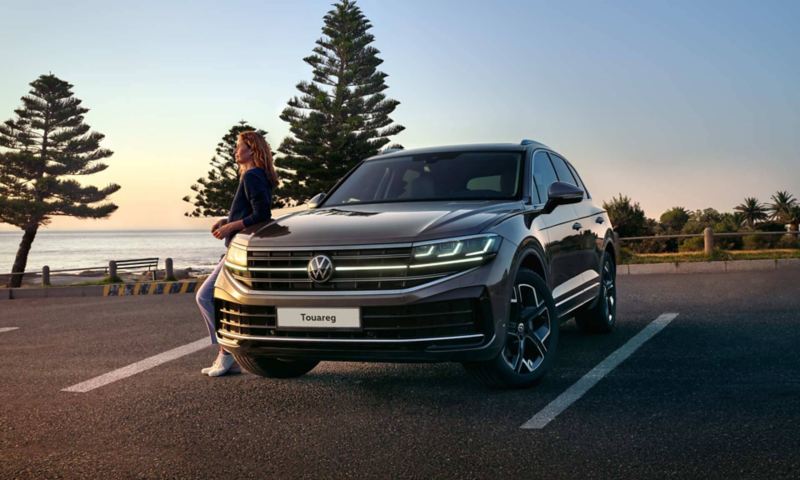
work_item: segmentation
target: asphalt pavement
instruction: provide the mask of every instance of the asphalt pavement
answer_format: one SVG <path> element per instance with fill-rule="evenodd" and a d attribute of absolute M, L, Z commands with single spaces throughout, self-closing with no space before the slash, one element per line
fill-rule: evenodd
<path fill-rule="evenodd" d="M 199 374 L 214 359 L 214 349 L 194 347 L 207 334 L 192 295 L 11 300 L 0 303 L 0 478 L 698 478 L 799 478 L 800 467 L 800 268 L 742 273 L 620 276 L 618 328 L 610 335 L 582 335 L 571 321 L 562 326 L 557 363 L 541 384 L 529 390 L 496 391 L 477 384 L 457 364 L 322 363 L 308 375 L 294 380 L 273 380 L 245 374 L 213 379 Z M 520 428 L 667 312 L 678 314 L 540 429 Z M 135 373 L 82 393 L 64 389 L 125 368 Z"/>

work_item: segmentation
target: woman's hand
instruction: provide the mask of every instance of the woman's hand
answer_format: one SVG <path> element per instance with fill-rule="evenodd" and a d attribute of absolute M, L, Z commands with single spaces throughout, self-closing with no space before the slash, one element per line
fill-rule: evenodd
<path fill-rule="evenodd" d="M 223 239 L 228 237 L 234 232 L 238 231 L 244 228 L 243 222 L 240 220 L 224 224 L 212 232 L 215 238 L 219 239 Z"/>
<path fill-rule="evenodd" d="M 228 222 L 227 218 L 221 218 L 215 222 L 211 228 L 212 233 L 220 227 Z"/>
<path fill-rule="evenodd" d="M 231 230 L 229 224 L 223 224 L 216 229 L 212 232 L 213 236 L 218 239 L 222 239 L 226 238 L 229 234 Z"/>

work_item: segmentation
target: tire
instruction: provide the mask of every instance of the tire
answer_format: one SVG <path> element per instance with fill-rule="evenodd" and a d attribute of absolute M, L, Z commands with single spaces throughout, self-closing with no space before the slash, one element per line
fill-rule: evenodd
<path fill-rule="evenodd" d="M 511 305 L 506 333 L 506 344 L 499 354 L 493 359 L 483 362 L 464 363 L 465 368 L 478 380 L 488 386 L 496 388 L 528 388 L 538 383 L 550 368 L 555 357 L 559 334 L 559 322 L 552 294 L 545 282 L 537 273 L 525 268 L 520 268 L 515 279 L 509 298 Z"/>
<path fill-rule="evenodd" d="M 601 272 L 600 291 L 597 298 L 590 307 L 578 311 L 575 316 L 576 323 L 581 330 L 587 333 L 610 333 L 614 328 L 616 320 L 617 293 L 616 290 L 616 268 L 612 256 L 606 251 L 603 256 L 603 261 Z"/>
<path fill-rule="evenodd" d="M 299 360 L 250 356 L 241 354 L 234 354 L 235 359 L 240 366 L 249 372 L 263 377 L 274 378 L 294 378 L 302 376 L 312 370 L 320 362 L 316 360 L 301 359 Z"/>

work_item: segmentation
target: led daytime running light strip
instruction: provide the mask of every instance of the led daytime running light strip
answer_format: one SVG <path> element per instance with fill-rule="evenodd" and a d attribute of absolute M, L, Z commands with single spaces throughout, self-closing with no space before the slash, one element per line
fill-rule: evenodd
<path fill-rule="evenodd" d="M 454 260 L 435 262 L 423 264 L 411 265 L 410 264 L 409 268 L 420 268 L 432 266 L 438 266 L 452 264 L 462 263 L 474 261 L 480 261 L 484 260 L 484 257 L 472 257 L 474 258 L 469 258 Z"/>
<path fill-rule="evenodd" d="M 485 260 L 485 257 L 473 257 L 462 259 L 433 262 L 429 263 L 412 265 L 395 265 L 375 266 L 353 267 L 335 267 L 335 270 L 342 271 L 377 270 L 395 270 L 411 268 L 420 268 L 455 264 Z M 253 267 L 249 268 L 236 265 L 226 261 L 225 265 L 232 269 L 245 272 L 250 271 L 307 271 L 307 268 L 297 267 L 262 267 L 264 268 Z"/>
<path fill-rule="evenodd" d="M 437 255 L 437 257 L 448 257 L 453 256 L 459 253 L 460 252 L 463 245 L 463 243 L 459 241 L 456 245 L 452 252 Z"/>
<path fill-rule="evenodd" d="M 465 254 L 465 256 L 468 256 L 479 255 L 487 252 L 490 247 L 491 247 L 495 240 L 495 237 L 488 237 L 486 243 L 481 251 L 473 252 Z"/>
<path fill-rule="evenodd" d="M 307 269 L 302 267 L 246 267 L 234 264 L 226 260 L 225 263 L 226 266 L 232 269 L 240 271 L 307 271 Z"/>

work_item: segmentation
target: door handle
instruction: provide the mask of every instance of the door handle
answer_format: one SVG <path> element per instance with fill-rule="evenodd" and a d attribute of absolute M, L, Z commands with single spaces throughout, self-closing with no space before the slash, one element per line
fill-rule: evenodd
<path fill-rule="evenodd" d="M 582 226 L 579 222 L 575 222 L 572 226 L 572 229 L 578 231 L 576 230 L 580 230 L 582 227 Z"/>
<path fill-rule="evenodd" d="M 603 217 L 596 217 L 595 222 L 598 224 L 603 224 L 604 222 L 604 221 Z"/>

